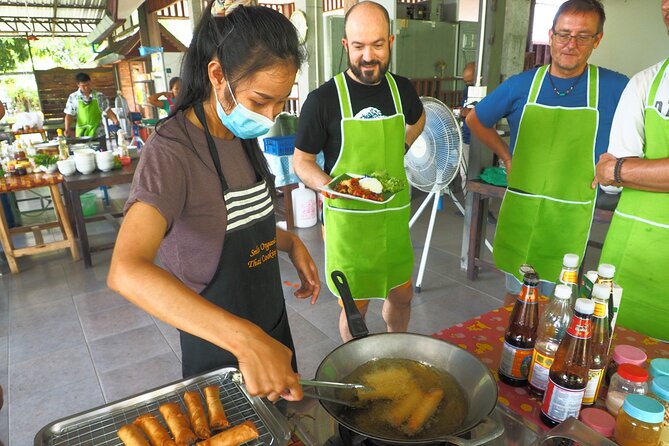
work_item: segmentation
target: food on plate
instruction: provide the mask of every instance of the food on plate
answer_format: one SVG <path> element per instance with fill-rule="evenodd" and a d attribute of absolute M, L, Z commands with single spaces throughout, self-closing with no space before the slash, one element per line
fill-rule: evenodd
<path fill-rule="evenodd" d="M 176 444 L 172 439 L 167 431 L 159 421 L 151 414 L 142 414 L 133 423 L 140 428 L 149 439 L 152 446 L 175 446 Z"/>
<path fill-rule="evenodd" d="M 419 389 L 415 389 L 416 391 L 411 392 L 404 398 L 396 400 L 393 402 L 388 411 L 387 421 L 395 428 L 400 428 L 404 422 L 416 409 L 420 405 L 421 401 L 424 397 L 424 395 Z"/>
<path fill-rule="evenodd" d="M 208 439 L 211 435 L 209 426 L 199 393 L 197 392 L 187 391 L 183 397 L 194 433 L 201 439 Z"/>
<path fill-rule="evenodd" d="M 364 177 L 360 179 L 359 183 L 361 187 L 370 191 L 374 193 L 379 194 L 383 193 L 383 187 L 381 183 L 378 179 L 371 177 Z"/>
<path fill-rule="evenodd" d="M 421 403 L 417 406 L 407 422 L 405 427 L 406 431 L 409 435 L 413 435 L 421 430 L 429 418 L 435 413 L 443 398 L 445 392 L 440 388 L 433 388 L 424 395 Z"/>
<path fill-rule="evenodd" d="M 128 424 L 121 427 L 117 432 L 120 439 L 121 439 L 125 446 L 150 446 L 139 428 L 133 424 Z"/>
<path fill-rule="evenodd" d="M 159 406 L 159 410 L 171 431 L 175 441 L 178 446 L 187 446 L 195 442 L 198 439 L 190 428 L 189 423 L 187 419 L 180 410 L 180 406 L 176 403 L 166 403 Z"/>
<path fill-rule="evenodd" d="M 367 199 L 375 201 L 384 201 L 383 195 L 378 194 L 364 188 L 360 185 L 360 179 L 356 178 L 348 178 L 337 183 L 334 187 L 334 191 L 345 194 Z"/>
<path fill-rule="evenodd" d="M 212 385 L 204 388 L 205 398 L 209 416 L 209 425 L 214 429 L 220 429 L 228 427 L 230 424 L 225 414 L 223 406 L 220 399 L 220 388 L 216 385 Z"/>
<path fill-rule="evenodd" d="M 197 446 L 237 446 L 259 437 L 259 433 L 252 421 L 248 420 L 241 424 L 230 428 L 207 439 L 197 443 Z"/>
<path fill-rule="evenodd" d="M 384 193 L 396 193 L 406 188 L 407 186 L 406 182 L 403 180 L 395 177 L 391 177 L 386 171 L 376 171 L 369 176 L 378 180 L 382 185 Z"/>

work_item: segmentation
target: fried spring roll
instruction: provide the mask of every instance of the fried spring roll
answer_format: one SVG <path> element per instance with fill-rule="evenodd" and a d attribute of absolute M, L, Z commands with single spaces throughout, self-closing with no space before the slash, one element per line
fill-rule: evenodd
<path fill-rule="evenodd" d="M 180 446 L 187 446 L 193 444 L 197 439 L 197 438 L 190 428 L 189 422 L 180 410 L 180 406 L 176 403 L 166 403 L 159 406 L 159 410 L 171 431 L 177 445 Z"/>
<path fill-rule="evenodd" d="M 176 443 L 172 439 L 167 431 L 159 421 L 152 414 L 142 414 L 133 423 L 140 428 L 149 439 L 152 446 L 176 446 Z"/>
<path fill-rule="evenodd" d="M 211 435 L 209 426 L 199 393 L 190 391 L 185 393 L 183 397 L 188 413 L 193 430 L 200 439 L 208 439 Z"/>
<path fill-rule="evenodd" d="M 387 416 L 388 421 L 394 428 L 399 428 L 404 422 L 414 411 L 418 407 L 425 395 L 425 394 L 418 389 L 417 389 L 404 398 L 394 402 L 389 409 Z"/>
<path fill-rule="evenodd" d="M 241 424 L 230 428 L 220 433 L 215 435 L 208 439 L 197 443 L 197 446 L 236 446 L 259 437 L 259 433 L 252 421 L 248 420 Z"/>
<path fill-rule="evenodd" d="M 205 398 L 208 411 L 210 427 L 214 429 L 220 429 L 228 427 L 230 424 L 225 414 L 220 398 L 220 388 L 216 385 L 204 387 Z"/>
<path fill-rule="evenodd" d="M 427 392 L 424 397 L 422 404 L 418 405 L 413 413 L 409 418 L 406 425 L 406 432 L 411 435 L 419 432 L 427 421 L 436 411 L 443 398 L 443 389 L 439 388 L 434 388 Z"/>
<path fill-rule="evenodd" d="M 125 446 L 150 446 L 139 428 L 133 424 L 128 424 L 121 427 L 117 432 L 120 439 L 121 439 Z"/>

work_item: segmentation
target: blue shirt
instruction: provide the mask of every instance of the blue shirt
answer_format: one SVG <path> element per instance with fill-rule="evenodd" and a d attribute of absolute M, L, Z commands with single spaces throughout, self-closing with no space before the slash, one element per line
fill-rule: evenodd
<path fill-rule="evenodd" d="M 513 76 L 508 79 L 476 105 L 475 109 L 477 117 L 484 126 L 490 128 L 503 117 L 507 118 L 510 128 L 510 151 L 513 152 L 523 110 L 528 98 L 532 82 L 538 67 Z M 599 160 L 599 156 L 607 151 L 610 131 L 615 110 L 621 95 L 629 79 L 625 75 L 599 67 L 599 125 L 597 131 L 595 151 L 595 161 Z M 579 107 L 587 106 L 587 89 L 588 77 L 587 70 L 581 75 L 572 92 L 564 96 L 558 96 L 554 91 L 547 74 L 541 87 L 537 102 L 548 106 Z M 553 82 L 558 90 L 563 92 L 569 89 L 574 83 L 576 78 L 561 78 L 553 77 Z"/>
<path fill-rule="evenodd" d="M 464 144 L 470 144 L 471 134 L 469 127 L 467 125 L 465 120 L 463 118 L 462 131 L 462 139 Z M 463 106 L 466 104 L 468 97 L 468 86 L 465 86 L 464 90 L 463 91 L 463 100 L 461 105 Z"/>

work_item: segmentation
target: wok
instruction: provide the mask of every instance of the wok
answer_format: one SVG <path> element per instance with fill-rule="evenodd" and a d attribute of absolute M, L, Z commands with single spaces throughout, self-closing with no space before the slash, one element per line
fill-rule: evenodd
<path fill-rule="evenodd" d="M 487 443 L 503 433 L 503 427 L 489 416 L 495 408 L 498 390 L 494 377 L 486 366 L 477 358 L 465 350 L 444 341 L 429 336 L 407 333 L 388 333 L 369 335 L 364 322 L 354 303 L 344 274 L 334 270 L 332 277 L 342 299 L 353 340 L 340 346 L 327 355 L 318 367 L 315 380 L 339 382 L 361 365 L 373 359 L 396 358 L 413 360 L 432 366 L 450 373 L 466 393 L 468 410 L 464 420 L 456 431 L 437 436 L 420 432 L 411 438 L 405 436 L 389 437 L 380 437 L 364 431 L 356 422 L 344 419 L 340 416 L 341 406 L 332 402 L 321 400 L 320 403 L 330 415 L 347 428 L 362 435 L 385 442 L 400 445 L 418 445 L 443 441 L 458 445 L 477 445 Z M 491 425 L 488 433 L 474 440 L 468 440 L 458 437 L 481 424 L 484 420 Z"/>

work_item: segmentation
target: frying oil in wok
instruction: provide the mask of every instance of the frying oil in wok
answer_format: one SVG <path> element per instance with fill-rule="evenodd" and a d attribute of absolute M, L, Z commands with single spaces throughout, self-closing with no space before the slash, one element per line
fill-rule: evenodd
<path fill-rule="evenodd" d="M 359 431 L 373 436 L 398 439 L 403 439 L 437 437 L 451 434 L 459 428 L 465 419 L 468 405 L 465 393 L 450 373 L 416 361 L 405 359 L 376 359 L 363 364 L 341 381 L 347 383 L 360 383 L 372 388 L 377 392 L 374 396 L 359 394 L 361 408 L 341 406 L 338 416 Z M 418 407 L 425 404 L 427 394 L 435 389 L 443 389 L 443 396 L 435 412 L 416 431 L 408 428 L 409 417 L 399 420 L 391 414 L 397 414 L 397 408 L 414 395 L 414 400 L 419 399 Z M 416 392 L 422 392 L 420 399 L 415 397 Z M 411 414 L 421 410 L 414 406 Z"/>

